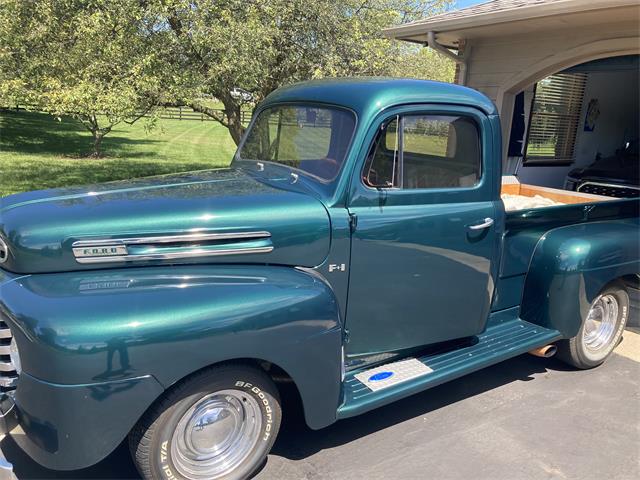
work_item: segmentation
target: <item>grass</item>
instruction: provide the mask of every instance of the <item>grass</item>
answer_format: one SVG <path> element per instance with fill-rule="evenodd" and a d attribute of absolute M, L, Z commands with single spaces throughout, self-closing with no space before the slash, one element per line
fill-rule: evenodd
<path fill-rule="evenodd" d="M 443 157 L 447 156 L 448 135 L 430 135 L 408 131 L 404 133 L 404 148 L 406 152 Z M 385 141 L 386 148 L 391 151 L 397 149 L 396 134 L 392 132 L 386 134 Z"/>
<path fill-rule="evenodd" d="M 198 170 L 227 166 L 236 148 L 227 130 L 216 122 L 188 120 L 159 120 L 155 128 L 147 132 L 144 120 L 131 125 L 122 124 L 116 127 L 103 141 L 104 158 L 97 159 L 83 158 L 91 149 L 92 137 L 78 121 L 66 117 L 59 121 L 45 113 L 0 111 L 0 196 L 23 191 L 126 179 L 162 174 Z"/>

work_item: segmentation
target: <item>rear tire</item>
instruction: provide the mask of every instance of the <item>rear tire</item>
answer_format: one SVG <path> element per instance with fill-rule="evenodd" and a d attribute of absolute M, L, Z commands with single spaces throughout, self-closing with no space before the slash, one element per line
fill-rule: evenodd
<path fill-rule="evenodd" d="M 216 479 L 231 480 L 247 478 L 262 465 L 276 438 L 281 423 L 281 408 L 277 389 L 271 380 L 262 370 L 245 365 L 222 365 L 201 371 L 182 381 L 169 391 L 146 413 L 129 435 L 130 450 L 139 471 L 145 480 L 211 480 Z"/>
<path fill-rule="evenodd" d="M 615 281 L 604 288 L 594 300 L 587 315 L 583 320 L 582 326 L 576 336 L 570 339 L 558 342 L 558 357 L 565 362 L 579 369 L 590 369 L 603 363 L 610 355 L 621 339 L 629 315 L 629 297 L 623 282 Z"/>

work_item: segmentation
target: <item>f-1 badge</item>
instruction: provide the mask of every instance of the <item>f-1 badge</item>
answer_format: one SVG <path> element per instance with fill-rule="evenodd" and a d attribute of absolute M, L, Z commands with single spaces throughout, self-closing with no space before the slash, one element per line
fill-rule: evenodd
<path fill-rule="evenodd" d="M 329 267 L 329 273 L 331 273 L 335 271 L 345 272 L 346 270 L 346 266 L 343 262 L 342 264 L 330 264 Z"/>

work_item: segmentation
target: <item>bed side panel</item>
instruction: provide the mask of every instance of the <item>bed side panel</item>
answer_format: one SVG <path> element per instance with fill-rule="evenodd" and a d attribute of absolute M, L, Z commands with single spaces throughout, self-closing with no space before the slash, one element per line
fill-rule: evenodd
<path fill-rule="evenodd" d="M 564 226 L 607 220 L 615 220 L 627 218 L 637 218 L 640 214 L 640 201 L 633 199 L 625 199 L 598 203 L 557 206 L 544 208 L 507 212 L 503 252 L 500 273 L 501 278 L 524 274 L 527 272 L 535 247 L 546 232 Z"/>
<path fill-rule="evenodd" d="M 606 284 L 624 275 L 640 273 L 640 238 L 638 234 L 640 227 L 640 219 L 634 219 L 598 222 L 574 225 L 558 228 L 545 234 L 535 249 L 524 287 L 521 311 L 521 317 L 526 321 L 559 330 L 566 338 L 576 335 L 589 309 L 591 303 Z"/>

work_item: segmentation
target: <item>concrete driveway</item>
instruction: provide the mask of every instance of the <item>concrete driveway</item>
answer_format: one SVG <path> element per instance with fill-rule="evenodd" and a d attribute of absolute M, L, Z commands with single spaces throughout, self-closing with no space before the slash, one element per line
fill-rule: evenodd
<path fill-rule="evenodd" d="M 476 373 L 358 417 L 339 422 L 321 432 L 305 428 L 299 411 L 290 413 L 272 453 L 256 478 L 260 480 L 317 479 L 483 479 L 500 480 L 529 479 L 562 479 L 599 480 L 640 478 L 640 334 L 626 331 L 625 339 L 607 365 L 588 371 L 574 371 L 555 359 L 547 360 L 525 355 Z M 79 472 L 65 473 L 44 470 L 31 461 L 8 439 L 4 439 L 2 448 L 20 480 L 40 478 L 139 478 L 124 445 L 99 465 Z"/>

